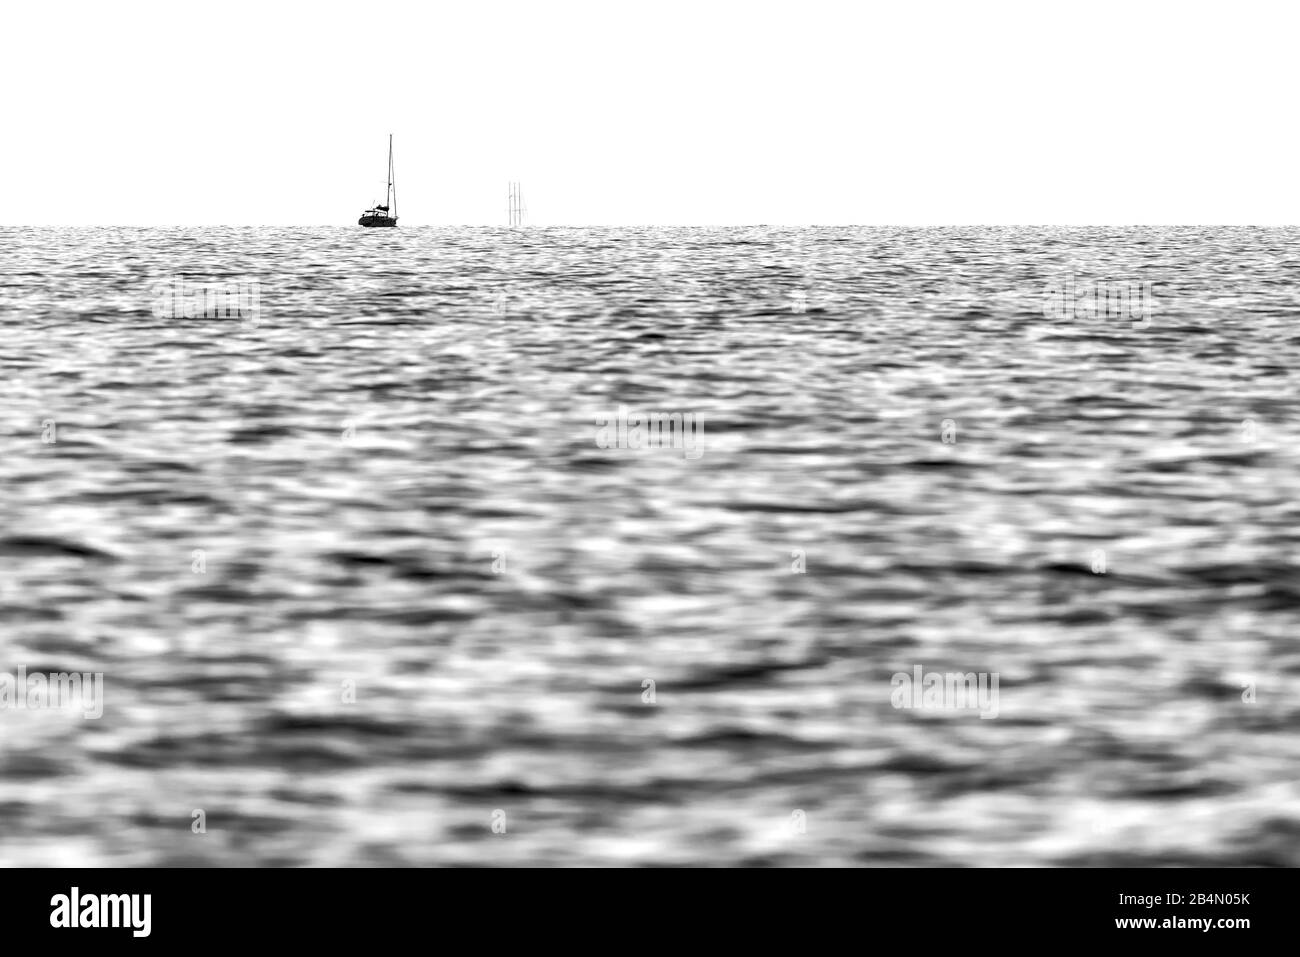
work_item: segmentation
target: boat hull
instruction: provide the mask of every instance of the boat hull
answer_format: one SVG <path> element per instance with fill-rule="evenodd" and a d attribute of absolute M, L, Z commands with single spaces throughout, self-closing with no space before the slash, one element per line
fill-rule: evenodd
<path fill-rule="evenodd" d="M 379 215 L 363 215 L 358 221 L 359 225 L 365 227 L 396 227 L 398 218 Z"/>

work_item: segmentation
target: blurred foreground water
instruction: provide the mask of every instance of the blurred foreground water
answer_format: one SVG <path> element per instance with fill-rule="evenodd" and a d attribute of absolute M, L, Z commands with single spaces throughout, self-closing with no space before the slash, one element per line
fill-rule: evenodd
<path fill-rule="evenodd" d="M 0 239 L 0 672 L 104 672 L 104 717 L 88 721 L 72 710 L 0 710 L 0 863 L 61 865 L 680 864 L 1025 865 L 1300 864 L 1300 444 L 1300 233 L 1294 230 L 1106 229 L 3 229 Z M 999 716 L 892 708 L 890 677 L 914 669 L 999 674 Z M 617 408 L 702 414 L 705 453 L 598 448 L 593 413 Z M 155 318 L 154 285 L 175 278 L 258 283 L 259 321 Z M 1150 320 L 1045 317 L 1044 288 L 1073 278 L 1155 285 Z"/>

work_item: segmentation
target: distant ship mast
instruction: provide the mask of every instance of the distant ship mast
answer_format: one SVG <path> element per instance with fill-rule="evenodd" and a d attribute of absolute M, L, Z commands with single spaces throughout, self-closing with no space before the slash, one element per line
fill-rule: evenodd
<path fill-rule="evenodd" d="M 397 218 L 396 194 L 395 187 L 395 173 L 393 155 L 393 136 L 390 132 L 390 143 L 388 167 L 388 188 L 391 199 L 391 216 L 395 222 Z"/>
<path fill-rule="evenodd" d="M 520 183 L 511 181 L 508 185 L 508 225 L 512 227 L 523 225 L 526 211 L 523 201 Z"/>

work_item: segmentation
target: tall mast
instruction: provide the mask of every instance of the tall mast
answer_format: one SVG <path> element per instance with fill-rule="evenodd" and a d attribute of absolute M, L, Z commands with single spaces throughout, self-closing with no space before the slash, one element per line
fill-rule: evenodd
<path fill-rule="evenodd" d="M 395 219 L 396 215 L 395 181 L 394 172 L 392 142 L 393 136 L 390 132 L 390 146 L 388 164 L 388 195 L 386 195 L 386 203 L 390 205 L 390 213 Z"/>

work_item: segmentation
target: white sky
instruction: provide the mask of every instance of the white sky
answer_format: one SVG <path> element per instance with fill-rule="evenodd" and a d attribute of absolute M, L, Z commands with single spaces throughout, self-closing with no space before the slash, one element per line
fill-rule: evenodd
<path fill-rule="evenodd" d="M 388 133 L 395 133 L 399 212 L 403 224 L 504 224 L 507 180 L 520 180 L 535 224 L 1236 223 L 1300 223 L 1296 67 L 1300 4 L 1276 2 L 944 2 L 641 0 L 498 2 L 180 2 L 11 0 L 0 5 L 0 224 L 353 224 L 363 208 L 382 198 Z"/>

